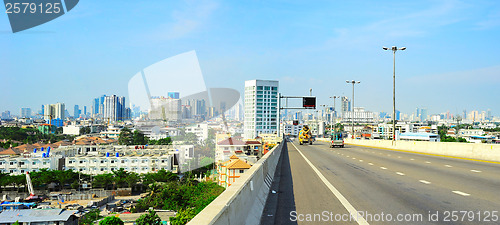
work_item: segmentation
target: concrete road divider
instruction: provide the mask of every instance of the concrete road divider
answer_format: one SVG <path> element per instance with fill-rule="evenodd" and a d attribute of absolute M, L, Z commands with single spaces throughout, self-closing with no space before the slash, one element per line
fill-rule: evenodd
<path fill-rule="evenodd" d="M 500 162 L 500 145 L 496 144 L 472 143 L 441 142 L 413 141 L 396 141 L 394 146 L 391 140 L 376 140 L 354 139 L 346 138 L 344 143 L 349 144 L 371 147 L 383 148 L 390 149 L 408 151 L 427 154 L 430 155 L 437 155 L 457 158 L 472 159 L 477 161 Z M 330 141 L 326 138 L 317 139 L 321 141 Z"/>
<path fill-rule="evenodd" d="M 286 143 L 282 140 L 281 144 L 276 146 L 255 164 L 242 176 L 188 223 L 190 225 L 201 225 L 206 224 L 213 225 L 225 225 L 229 224 L 234 225 L 250 225 L 259 224 L 273 178 L 283 147 Z"/>

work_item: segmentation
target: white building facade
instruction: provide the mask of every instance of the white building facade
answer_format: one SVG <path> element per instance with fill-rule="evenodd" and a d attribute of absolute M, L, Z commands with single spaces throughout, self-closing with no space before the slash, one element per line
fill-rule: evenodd
<path fill-rule="evenodd" d="M 252 139 L 262 133 L 266 134 L 273 133 L 277 133 L 278 124 L 278 94 L 279 82 L 271 80 L 249 80 L 245 82 L 244 109 L 244 139 Z"/>

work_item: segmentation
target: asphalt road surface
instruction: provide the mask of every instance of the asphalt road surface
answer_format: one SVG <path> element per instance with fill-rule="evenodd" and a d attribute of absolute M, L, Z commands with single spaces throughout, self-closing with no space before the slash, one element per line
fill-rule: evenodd
<path fill-rule="evenodd" d="M 284 156 L 281 163 L 281 170 L 276 213 L 274 220 L 274 224 L 500 224 L 500 164 L 487 163 L 460 159 L 456 159 L 349 145 L 344 148 L 330 148 L 328 143 L 318 141 L 311 145 L 300 145 L 296 142 L 288 143 L 283 152 Z"/>

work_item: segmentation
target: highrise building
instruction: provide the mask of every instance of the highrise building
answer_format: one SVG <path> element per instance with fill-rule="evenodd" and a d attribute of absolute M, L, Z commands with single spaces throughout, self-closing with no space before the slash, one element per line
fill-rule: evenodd
<path fill-rule="evenodd" d="M 44 105 L 43 109 L 44 113 L 44 119 L 48 121 L 48 120 L 57 119 L 64 120 L 65 118 L 65 104 L 63 103 L 57 103 L 55 104 L 50 104 Z"/>
<path fill-rule="evenodd" d="M 99 97 L 94 99 L 92 102 L 91 107 L 91 116 L 94 118 L 102 118 L 104 113 L 104 100 L 106 96 L 107 95 L 103 95 Z"/>
<path fill-rule="evenodd" d="M 278 113 L 277 105 L 278 99 L 277 99 L 279 83 L 278 81 L 270 80 L 249 80 L 245 82 L 245 91 L 244 102 L 245 106 L 244 117 L 244 138 L 249 139 L 254 138 L 262 133 L 277 133 Z"/>
<path fill-rule="evenodd" d="M 79 107 L 79 105 L 75 105 L 74 108 L 74 118 L 79 118 L 81 113 L 81 111 Z"/>
<path fill-rule="evenodd" d="M 151 103 L 151 108 L 149 114 L 149 119 L 153 120 L 176 121 L 181 120 L 182 116 L 182 110 L 181 99 L 167 98 L 160 96 L 158 97 L 152 97 L 150 101 Z"/>
<path fill-rule="evenodd" d="M 31 108 L 21 108 L 20 116 L 23 118 L 31 118 L 31 113 L 32 115 Z"/>
<path fill-rule="evenodd" d="M 11 117 L 10 111 L 4 111 L 6 112 L 2 112 L 1 117 L 3 119 L 10 119 Z"/>
<path fill-rule="evenodd" d="M 427 108 L 422 108 L 421 110 L 420 108 L 420 113 L 419 118 L 420 116 L 420 121 L 426 121 L 427 119 L 427 114 L 428 116 L 427 112 Z"/>
<path fill-rule="evenodd" d="M 351 101 L 347 98 L 349 97 L 343 96 L 341 98 L 341 106 L 342 116 L 343 118 L 346 113 L 347 112 L 351 110 Z"/>
<path fill-rule="evenodd" d="M 110 96 L 106 96 L 104 97 L 103 110 L 103 119 L 110 122 L 113 121 L 122 121 L 128 119 L 127 114 L 127 110 L 125 106 L 125 97 L 121 96 L 112 95 Z"/>
<path fill-rule="evenodd" d="M 168 98 L 175 99 L 179 99 L 180 97 L 179 92 L 168 92 Z"/>

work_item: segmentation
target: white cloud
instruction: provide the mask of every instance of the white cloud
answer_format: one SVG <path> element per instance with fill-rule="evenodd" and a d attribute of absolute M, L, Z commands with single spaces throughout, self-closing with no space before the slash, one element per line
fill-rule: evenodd
<path fill-rule="evenodd" d="M 167 23 L 162 24 L 155 28 L 155 30 L 160 30 L 157 32 L 153 32 L 152 36 L 156 39 L 169 40 L 177 39 L 182 38 L 196 32 L 206 26 L 210 17 L 213 13 L 218 7 L 217 3 L 210 1 L 186 1 L 186 6 L 182 9 L 173 11 L 171 15 L 172 21 Z"/>

